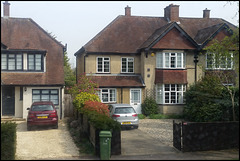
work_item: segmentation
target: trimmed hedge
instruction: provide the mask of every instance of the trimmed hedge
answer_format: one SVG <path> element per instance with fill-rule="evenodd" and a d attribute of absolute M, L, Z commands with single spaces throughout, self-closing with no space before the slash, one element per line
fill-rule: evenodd
<path fill-rule="evenodd" d="M 17 125 L 16 123 L 8 122 L 4 122 L 6 123 L 1 123 L 1 160 L 13 160 L 15 159 L 16 145 L 16 129 Z"/>

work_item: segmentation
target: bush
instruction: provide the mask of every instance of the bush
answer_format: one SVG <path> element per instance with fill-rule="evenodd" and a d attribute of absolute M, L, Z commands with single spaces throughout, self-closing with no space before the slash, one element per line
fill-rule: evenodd
<path fill-rule="evenodd" d="M 186 104 L 184 108 L 184 119 L 189 121 L 202 122 L 225 121 L 231 121 L 232 119 L 232 110 L 231 99 L 226 89 L 221 85 L 220 81 L 217 77 L 211 76 L 205 76 L 202 80 L 198 82 L 194 85 L 189 88 L 185 94 L 186 102 Z M 239 111 L 239 105 L 238 90 L 237 90 L 235 98 L 235 111 L 237 120 L 239 120 L 239 116 L 237 112 Z"/>
<path fill-rule="evenodd" d="M 150 97 L 147 97 L 144 101 L 142 105 L 141 104 L 142 109 L 142 113 L 147 116 L 151 115 L 152 114 L 157 114 L 158 112 L 158 106 L 154 98 Z"/>
<path fill-rule="evenodd" d="M 16 145 L 16 127 L 17 127 L 16 123 L 8 122 L 4 123 L 1 123 L 1 160 L 13 160 L 15 159 Z"/>
<path fill-rule="evenodd" d="M 80 92 L 82 93 L 75 95 L 77 96 L 73 99 L 73 103 L 74 107 L 78 109 L 79 110 L 81 110 L 84 106 L 85 102 L 90 100 L 92 101 L 96 101 L 100 102 L 100 101 L 99 97 L 95 94 L 91 94 L 86 92 Z"/>
<path fill-rule="evenodd" d="M 147 117 L 143 114 L 138 114 L 138 118 L 141 119 L 145 119 Z"/>
<path fill-rule="evenodd" d="M 84 106 L 83 110 L 87 112 L 90 111 L 95 111 L 99 113 L 99 114 L 103 114 L 104 115 L 109 116 L 109 112 L 108 105 L 104 104 L 100 102 L 94 101 L 86 101 Z"/>

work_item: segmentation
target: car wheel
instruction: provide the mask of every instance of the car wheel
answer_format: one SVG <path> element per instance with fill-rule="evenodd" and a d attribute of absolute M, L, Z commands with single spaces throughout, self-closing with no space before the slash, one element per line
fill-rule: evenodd
<path fill-rule="evenodd" d="M 138 126 L 133 127 L 136 129 L 138 129 Z"/>

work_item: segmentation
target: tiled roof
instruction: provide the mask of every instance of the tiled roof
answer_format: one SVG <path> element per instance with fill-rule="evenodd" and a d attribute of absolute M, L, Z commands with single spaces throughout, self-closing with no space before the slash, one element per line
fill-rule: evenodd
<path fill-rule="evenodd" d="M 76 55 L 80 53 L 85 50 L 87 52 L 102 52 L 125 53 L 137 53 L 140 48 L 144 47 L 155 39 L 159 36 L 171 25 L 166 21 L 164 17 L 125 16 L 119 16 L 115 19 L 98 34 L 87 43 L 83 47 L 84 50 L 80 50 L 74 54 Z M 232 29 L 237 27 L 228 22 L 220 18 L 187 18 L 179 17 L 179 21 L 178 25 L 192 39 L 199 43 L 206 41 L 203 39 L 207 38 L 214 33 L 217 25 L 225 23 Z M 203 38 L 200 34 L 205 31 Z"/>
<path fill-rule="evenodd" d="M 6 85 L 12 85 L 16 84 L 21 85 L 64 85 L 64 81 L 63 58 L 63 50 L 64 46 L 53 38 L 36 23 L 32 19 L 26 18 L 5 18 L 1 17 L 1 42 L 9 48 L 7 50 L 12 50 L 18 49 L 16 50 L 32 51 L 37 50 L 46 51 L 46 72 L 42 73 L 18 72 L 1 72 L 2 83 Z"/>
<path fill-rule="evenodd" d="M 141 77 L 142 76 L 87 76 L 90 77 L 92 81 L 98 84 L 100 88 L 109 87 L 143 87 L 145 86 Z"/>

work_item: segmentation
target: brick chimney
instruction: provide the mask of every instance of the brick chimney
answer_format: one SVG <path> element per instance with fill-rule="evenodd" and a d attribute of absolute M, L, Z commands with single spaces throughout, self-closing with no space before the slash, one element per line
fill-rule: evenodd
<path fill-rule="evenodd" d="M 3 16 L 7 18 L 8 16 L 9 18 L 10 8 L 10 3 L 7 2 L 9 1 L 6 1 L 2 4 L 4 4 L 3 13 L 4 11 Z"/>
<path fill-rule="evenodd" d="M 179 5 L 175 5 L 171 4 L 165 8 L 164 9 L 164 15 L 165 19 L 169 22 L 179 22 Z"/>
<path fill-rule="evenodd" d="M 126 8 L 125 6 L 125 16 L 131 16 L 131 7 L 129 7 L 128 4 Z"/>
<path fill-rule="evenodd" d="M 203 18 L 210 18 L 210 10 L 208 10 L 207 7 L 204 11 L 203 9 Z"/>

